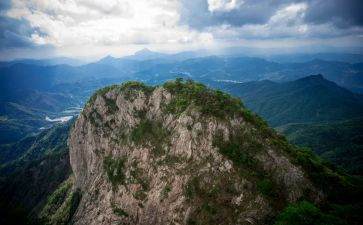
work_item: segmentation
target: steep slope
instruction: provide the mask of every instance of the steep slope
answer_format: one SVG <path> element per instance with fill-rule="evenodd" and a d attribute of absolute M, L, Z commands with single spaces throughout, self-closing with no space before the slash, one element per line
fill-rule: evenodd
<path fill-rule="evenodd" d="M 356 174 L 361 174 L 363 152 L 359 139 L 362 134 L 361 124 L 363 112 L 363 105 L 362 96 L 353 93 L 326 80 L 320 75 L 309 76 L 292 82 L 277 83 L 266 80 L 265 81 L 251 82 L 241 84 L 222 82 L 213 82 L 209 84 L 220 88 L 241 98 L 249 108 L 258 113 L 272 125 L 285 135 L 290 142 L 297 145 L 310 148 L 325 160 L 332 162 Z"/>
<path fill-rule="evenodd" d="M 240 101 L 221 92 L 208 89 L 204 86 L 190 81 L 183 83 L 178 80 L 156 87 L 149 87 L 139 83 L 131 82 L 102 89 L 93 95 L 74 125 L 69 141 L 71 165 L 75 176 L 75 189 L 82 191 L 82 199 L 72 220 L 74 224 L 248 224 L 264 224 L 271 223 L 271 219 L 288 204 L 304 198 L 316 203 L 324 202 L 331 193 L 339 191 L 340 177 L 326 167 L 311 153 L 289 145 L 260 119 L 250 113 L 241 105 Z"/>
<path fill-rule="evenodd" d="M 47 202 L 48 196 L 56 190 L 62 182 L 64 182 L 71 175 L 71 169 L 69 159 L 69 153 L 67 145 L 68 131 L 72 122 L 61 125 L 58 125 L 35 136 L 30 136 L 22 140 L 15 144 L 3 146 L 0 147 L 0 157 L 5 158 L 6 164 L 2 160 L 0 167 L 0 224 L 17 224 L 16 222 L 23 224 L 35 224 L 34 221 L 29 221 L 29 214 L 33 218 L 39 214 Z"/>
<path fill-rule="evenodd" d="M 34 160 L 38 160 L 42 158 L 47 155 L 60 153 L 64 152 L 68 152 L 67 142 L 69 129 L 74 120 L 70 120 L 64 124 L 59 124 L 38 134 L 31 134 L 17 142 L 12 144 L 8 144 L 0 145 L 0 177 L 7 176 L 11 174 L 17 170 L 17 168 L 21 168 L 25 163 L 30 163 Z"/>
<path fill-rule="evenodd" d="M 328 161 L 341 166 L 351 173 L 362 175 L 363 173 L 363 117 L 340 121 L 308 123 L 296 123 L 288 124 L 275 128 L 279 131 L 284 134 L 291 143 L 301 146 L 308 147 L 315 151 L 319 156 Z"/>
<path fill-rule="evenodd" d="M 355 117 L 362 115 L 363 111 L 363 100 L 362 96 L 353 93 L 339 86 L 332 82 L 327 80 L 321 75 L 314 75 L 302 78 L 295 81 L 282 83 L 276 83 L 269 81 L 262 81 L 239 84 L 232 84 L 218 85 L 223 89 L 241 98 L 250 109 L 260 115 L 265 119 L 273 126 L 278 126 L 289 123 L 337 120 Z"/>
<path fill-rule="evenodd" d="M 48 196 L 56 190 L 61 183 L 69 177 L 71 173 L 68 151 L 62 151 L 62 152 L 45 155 L 40 158 L 18 166 L 17 170 L 0 183 L 1 196 L 0 197 L 0 204 L 5 204 L 9 209 L 14 208 L 20 208 L 29 215 L 35 216 L 39 213 L 45 204 Z M 7 215 L 1 215 L 5 217 Z"/>

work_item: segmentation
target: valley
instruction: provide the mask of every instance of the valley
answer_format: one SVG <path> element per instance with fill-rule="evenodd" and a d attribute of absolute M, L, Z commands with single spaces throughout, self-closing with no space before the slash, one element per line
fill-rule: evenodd
<path fill-rule="evenodd" d="M 0 0 L 0 225 L 362 225 L 363 217 L 363 0 L 357 0 L 261 0 L 50 0 Z"/>
<path fill-rule="evenodd" d="M 205 87 L 221 90 L 239 98 L 248 110 L 259 115 L 280 134 L 284 134 L 290 143 L 309 148 L 329 163 L 321 165 L 334 168 L 345 177 L 349 174 L 362 176 L 363 156 L 361 139 L 362 133 L 363 98 L 360 92 L 363 69 L 356 63 L 343 62 L 339 63 L 319 60 L 297 63 L 283 63 L 271 62 L 264 59 L 230 56 L 207 56 L 199 57 L 191 54 L 179 55 L 154 54 L 146 49 L 132 57 L 118 58 L 108 57 L 97 62 L 79 66 L 59 65 L 42 65 L 26 62 L 3 65 L 0 69 L 1 90 L 0 127 L 0 189 L 4 195 L 0 200 L 5 206 L 10 203 L 15 208 L 20 207 L 24 212 L 23 217 L 41 215 L 56 224 L 65 224 L 54 213 L 72 213 L 63 216 L 70 220 L 75 212 L 70 208 L 61 212 L 59 207 L 70 207 L 70 199 L 78 193 L 69 188 L 77 182 L 71 173 L 72 169 L 68 160 L 69 154 L 67 143 L 70 128 L 93 97 L 95 91 L 105 86 L 118 84 L 131 80 L 141 81 L 148 85 L 162 85 L 166 82 L 176 79 L 180 81 L 192 79 L 202 83 Z M 175 103 L 176 108 L 169 112 L 176 113 L 189 107 L 190 96 Z M 48 198 L 58 192 L 63 186 L 66 193 L 56 205 L 52 206 Z M 107 97 L 111 112 L 118 109 Z M 44 189 L 36 195 L 32 194 L 39 185 Z M 229 107 L 223 106 L 220 112 L 222 116 Z M 145 124 L 151 129 L 160 130 L 152 124 Z M 91 118 L 97 123 L 98 117 L 92 114 Z M 6 211 L 10 221 L 13 212 Z M 111 122 L 103 126 L 113 126 Z M 356 187 L 356 180 L 351 184 Z"/>

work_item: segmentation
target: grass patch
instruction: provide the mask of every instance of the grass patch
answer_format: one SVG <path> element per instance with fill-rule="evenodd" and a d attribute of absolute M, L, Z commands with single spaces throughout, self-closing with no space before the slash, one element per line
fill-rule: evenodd
<path fill-rule="evenodd" d="M 130 174 L 133 179 L 132 178 L 132 182 L 137 183 L 135 184 L 140 184 L 141 187 L 143 191 L 148 191 L 150 187 L 149 185 L 149 181 L 147 177 L 145 177 L 145 173 L 144 172 L 141 168 L 137 167 L 137 163 L 135 160 L 132 164 L 132 168 L 130 170 Z"/>
<path fill-rule="evenodd" d="M 78 207 L 82 197 L 81 191 L 80 190 L 76 190 L 76 191 L 72 193 L 70 202 L 69 217 L 71 219 L 75 213 Z"/>
<path fill-rule="evenodd" d="M 340 206 L 336 205 L 330 205 L 324 209 L 320 209 L 312 203 L 305 200 L 298 202 L 289 204 L 279 215 L 274 225 L 287 225 L 291 224 L 298 225 L 308 225 L 312 224 L 317 225 L 356 225 L 361 224 L 363 217 L 361 213 L 363 204 L 353 206 L 351 205 Z"/>
<path fill-rule="evenodd" d="M 170 132 L 162 126 L 161 122 L 153 121 L 146 119 L 142 119 L 144 120 L 141 120 L 138 126 L 131 131 L 130 137 L 133 142 L 139 145 L 142 145 L 146 147 L 153 146 L 153 148 L 152 153 L 157 156 L 159 156 L 165 153 L 164 147 L 163 145 L 168 142 L 168 140 L 170 136 Z"/>
<path fill-rule="evenodd" d="M 199 183 L 199 178 L 197 177 L 192 177 L 191 180 L 190 178 L 184 188 L 184 194 L 189 200 L 193 198 L 195 193 L 198 192 L 200 192 Z"/>
<path fill-rule="evenodd" d="M 125 179 L 124 170 L 123 172 L 124 167 L 124 163 L 125 163 L 124 159 L 118 158 L 114 159 L 109 156 L 107 156 L 103 161 L 103 166 L 108 178 L 112 184 L 113 187 L 115 187 L 120 184 L 124 184 Z"/>
<path fill-rule="evenodd" d="M 70 178 L 61 184 L 57 190 L 52 193 L 48 199 L 46 204 L 42 210 L 39 216 L 41 218 L 47 222 L 44 224 L 54 224 L 65 225 L 70 223 L 79 206 L 82 196 L 82 192 L 78 189 L 72 192 L 72 182 Z"/>
<path fill-rule="evenodd" d="M 342 204 L 354 204 L 363 201 L 363 180 L 360 178 L 356 178 L 336 169 L 335 167 L 330 164 L 325 162 L 313 153 L 310 149 L 297 147 L 292 145 L 287 142 L 285 138 L 281 136 L 280 138 L 272 141 L 272 145 L 286 152 L 291 156 L 292 160 L 295 164 L 301 165 L 307 173 L 309 177 L 315 185 L 325 191 L 328 195 L 331 202 Z"/>
<path fill-rule="evenodd" d="M 310 149 L 297 147 L 289 144 L 283 136 L 279 136 L 279 138 L 273 139 L 271 142 L 275 147 L 288 153 L 294 163 L 302 166 L 309 177 L 317 187 L 324 191 L 328 198 L 326 202 L 318 208 L 318 207 L 307 201 L 302 201 L 297 203 L 289 204 L 280 214 L 275 224 L 277 225 L 290 224 L 325 224 L 340 225 L 361 224 L 363 207 L 363 179 L 351 176 L 342 171 L 337 170 L 334 166 L 325 162 L 315 155 Z M 305 195 L 309 200 L 309 192 Z"/>
<path fill-rule="evenodd" d="M 105 96 L 104 95 L 105 104 L 106 102 L 107 112 L 112 114 L 113 113 L 114 113 L 119 110 L 119 109 L 116 103 L 116 100 L 108 98 Z"/>
<path fill-rule="evenodd" d="M 48 197 L 47 204 L 55 209 L 59 207 L 63 203 L 66 198 L 68 193 L 71 189 L 72 187 L 72 183 L 68 181 L 60 185 L 60 187 L 58 188 Z"/>
<path fill-rule="evenodd" d="M 94 92 L 94 93 L 89 99 L 87 103 L 88 104 L 93 104 L 97 98 L 98 96 L 102 96 L 105 100 L 106 101 L 106 105 L 109 106 L 110 112 L 119 108 L 117 106 L 115 103 L 115 100 L 105 98 L 105 94 L 112 89 L 116 89 L 120 91 L 124 92 L 125 96 L 126 99 L 130 99 L 135 95 L 136 91 L 142 91 L 147 95 L 149 95 L 155 88 L 156 87 L 149 86 L 137 81 L 128 81 L 126 82 L 125 82 L 120 85 L 112 85 L 104 87 Z"/>
<path fill-rule="evenodd" d="M 256 186 L 257 191 L 264 195 L 265 196 L 269 198 L 273 198 L 277 197 L 276 193 L 275 193 L 273 184 L 271 180 L 267 178 L 264 178 L 264 179 L 257 181 Z"/>
<path fill-rule="evenodd" d="M 167 198 L 170 191 L 171 191 L 171 187 L 169 183 L 167 184 L 166 185 L 163 189 L 162 194 L 164 198 Z"/>
<path fill-rule="evenodd" d="M 147 196 L 144 190 L 137 190 L 133 195 L 135 199 L 142 201 L 145 201 L 147 198 Z"/>
<path fill-rule="evenodd" d="M 97 112 L 98 111 L 94 109 L 91 113 L 90 111 L 89 121 L 90 119 L 91 124 L 95 126 L 97 125 L 97 121 L 101 121 L 102 119 L 101 115 Z"/>
<path fill-rule="evenodd" d="M 211 206 L 207 203 L 204 203 L 201 207 L 201 209 L 205 211 L 210 214 L 214 215 L 217 214 L 217 209 Z"/>
<path fill-rule="evenodd" d="M 181 157 L 182 156 L 170 155 L 168 154 L 163 160 L 158 162 L 158 164 L 164 164 L 170 166 L 175 165 L 173 164 L 178 164 L 186 161 L 186 159 Z"/>
<path fill-rule="evenodd" d="M 137 81 L 127 81 L 123 83 L 122 84 L 120 88 L 123 91 L 132 89 L 136 90 L 140 90 L 146 93 L 147 94 L 149 94 L 154 91 L 155 87 L 145 85 L 144 83 Z"/>
<path fill-rule="evenodd" d="M 89 99 L 87 103 L 88 104 L 93 104 L 97 98 L 99 96 L 103 96 L 109 91 L 115 88 L 119 88 L 121 86 L 117 85 L 109 85 L 111 86 L 107 86 L 96 91 L 94 93 Z"/>
<path fill-rule="evenodd" d="M 113 213 L 118 216 L 123 217 L 129 217 L 129 214 L 125 211 L 122 209 L 118 207 L 113 203 L 111 205 Z"/>
<path fill-rule="evenodd" d="M 154 91 L 155 87 L 145 85 L 144 83 L 136 81 L 129 81 L 125 82 L 121 85 L 120 90 L 124 93 L 125 99 L 130 100 L 131 100 L 136 96 L 139 91 L 142 91 L 145 95 L 149 95 Z"/>
<path fill-rule="evenodd" d="M 249 148 L 250 150 L 255 149 L 252 147 L 248 148 L 244 148 L 244 140 L 241 136 L 241 138 L 236 137 L 236 135 L 231 135 L 229 141 L 225 141 L 223 135 L 223 131 L 219 130 L 216 134 L 213 139 L 213 146 L 217 147 L 219 152 L 220 153 L 233 162 L 236 166 L 240 168 L 247 167 L 247 168 L 252 166 L 256 163 L 250 155 Z M 253 142 L 249 142 L 246 144 L 253 144 Z M 260 146 L 256 146 L 256 148 L 260 149 Z"/>
<path fill-rule="evenodd" d="M 219 90 L 213 90 L 208 88 L 203 84 L 188 80 L 184 82 L 181 78 L 178 78 L 174 81 L 169 81 L 164 84 L 163 87 L 170 92 L 173 96 L 171 103 L 165 106 L 164 109 L 166 112 L 179 114 L 186 110 L 188 106 L 198 107 L 201 112 L 206 115 L 210 115 L 215 116 L 222 119 L 227 115 L 241 114 L 243 110 L 243 105 L 240 100 L 229 95 Z"/>

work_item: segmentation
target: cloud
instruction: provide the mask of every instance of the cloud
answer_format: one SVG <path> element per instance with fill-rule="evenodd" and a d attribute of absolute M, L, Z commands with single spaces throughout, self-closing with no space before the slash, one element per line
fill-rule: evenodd
<path fill-rule="evenodd" d="M 360 0 L 349 0 L 345 1 L 333 0 L 284 0 L 276 1 L 272 0 L 262 1 L 246 0 L 242 1 L 222 0 L 201 0 L 189 1 L 185 0 L 182 9 L 181 23 L 186 24 L 191 28 L 200 31 L 210 32 L 216 39 L 225 40 L 248 39 L 258 39 L 256 40 L 283 38 L 294 38 L 298 39 L 309 38 L 319 38 L 323 39 L 328 38 L 346 36 L 362 36 L 363 32 L 362 21 L 363 23 L 362 4 Z"/>
<path fill-rule="evenodd" d="M 145 47 L 140 45 L 156 46 L 160 49 L 185 49 L 215 46 L 221 46 L 232 43 L 251 43 L 262 42 L 273 45 L 278 42 L 282 45 L 286 43 L 286 39 L 295 40 L 290 43 L 305 43 L 311 41 L 325 43 L 329 38 L 332 44 L 340 38 L 349 44 L 349 40 L 355 43 L 362 43 L 363 31 L 362 0 L 267 0 L 261 1 L 249 0 L 101 0 L 0 0 L 0 48 L 27 48 L 43 46 L 52 46 L 60 52 L 71 54 L 80 54 L 85 55 L 93 49 L 104 54 L 110 54 L 109 51 L 118 52 L 125 52 L 128 46 Z"/>
<path fill-rule="evenodd" d="M 309 7 L 306 13 L 305 20 L 308 23 L 316 24 L 331 23 L 336 26 L 340 28 L 345 28 L 355 26 L 363 26 L 363 1 L 359 0 L 343 0 L 345 1 L 337 0 L 316 0 L 312 1 L 309 1 Z"/>
<path fill-rule="evenodd" d="M 11 7 L 11 0 L 4 0 L 0 1 L 0 12 L 1 14 L 4 10 L 5 11 Z"/>
<path fill-rule="evenodd" d="M 45 34 L 40 32 L 37 28 L 32 27 L 30 23 L 26 19 L 22 18 L 14 18 L 10 17 L 6 14 L 9 9 L 13 6 L 11 0 L 2 0 L 0 3 L 0 49 L 10 48 L 25 47 L 35 47 L 36 45 L 32 40 L 32 35 L 38 35 L 38 37 Z"/>
<path fill-rule="evenodd" d="M 27 47 L 34 46 L 34 43 L 32 41 L 31 35 L 34 34 L 38 33 L 37 29 L 32 28 L 29 23 L 29 22 L 23 19 L 15 19 L 0 15 L 0 48 L 17 47 Z"/>
<path fill-rule="evenodd" d="M 225 11 L 231 11 L 239 8 L 244 2 L 245 1 L 239 0 L 209 0 L 207 1 L 208 5 L 208 9 L 210 12 Z"/>
<path fill-rule="evenodd" d="M 204 40 L 206 35 L 202 32 L 190 31 L 187 26 L 179 25 L 179 2 L 172 0 L 144 0 L 140 1 L 124 0 L 67 1 L 57 0 L 52 1 L 33 0 L 17 1 L 8 13 L 10 17 L 24 19 L 48 36 L 41 38 L 37 35 L 32 35 L 32 40 L 37 43 L 49 44 L 59 47 L 66 47 L 72 45 L 110 45 L 143 44 L 185 43 L 202 40 Z"/>
<path fill-rule="evenodd" d="M 301 1 L 287 0 L 269 0 L 265 1 L 247 0 L 197 0 L 191 1 L 187 0 L 183 0 L 183 6 L 181 12 L 181 23 L 189 25 L 192 28 L 200 30 L 207 27 L 223 25 L 240 26 L 248 24 L 264 24 L 280 9 L 286 5 Z"/>
<path fill-rule="evenodd" d="M 208 28 L 208 31 L 214 34 L 216 38 L 223 39 L 238 39 L 242 38 L 251 39 L 261 39 L 280 38 L 302 36 L 308 33 L 310 28 L 305 24 L 303 22 L 303 18 L 305 11 L 307 7 L 305 3 L 299 3 L 297 4 L 292 4 L 278 10 L 270 18 L 266 23 L 262 24 L 248 24 L 241 26 L 237 27 L 229 25 L 219 26 L 215 26 Z"/>
<path fill-rule="evenodd" d="M 234 26 L 266 24 L 279 11 L 291 5 L 306 5 L 304 17 L 304 23 L 317 24 L 330 23 L 338 27 L 363 26 L 363 2 L 360 0 L 309 0 L 268 0 L 263 1 L 249 0 L 195 0 L 193 1 L 183 0 L 182 17 L 182 23 L 188 24 L 191 28 L 202 29 L 206 27 L 221 25 L 229 25 Z"/>

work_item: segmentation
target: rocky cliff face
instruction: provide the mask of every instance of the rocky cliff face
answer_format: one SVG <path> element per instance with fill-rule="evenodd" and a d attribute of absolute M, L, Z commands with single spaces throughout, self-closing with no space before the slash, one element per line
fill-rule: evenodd
<path fill-rule="evenodd" d="M 264 224 L 276 215 L 279 210 L 302 197 L 318 202 L 324 198 L 324 194 L 315 187 L 305 171 L 286 150 L 280 137 L 258 118 L 249 113 L 238 100 L 218 91 L 212 91 L 202 85 L 191 82 L 173 81 L 162 86 L 150 87 L 132 81 L 121 86 L 113 86 L 98 91 L 90 100 L 78 118 L 72 130 L 69 141 L 71 163 L 75 179 L 75 187 L 81 190 L 82 198 L 73 219 L 74 224 L 229 224 Z"/>

